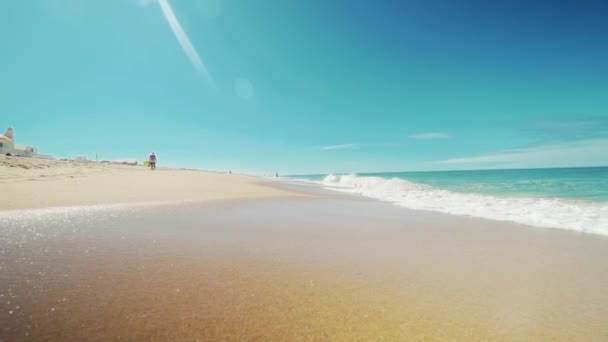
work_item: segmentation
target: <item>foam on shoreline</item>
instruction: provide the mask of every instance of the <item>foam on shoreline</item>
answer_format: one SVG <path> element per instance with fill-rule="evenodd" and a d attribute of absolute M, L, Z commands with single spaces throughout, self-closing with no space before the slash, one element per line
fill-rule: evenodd
<path fill-rule="evenodd" d="M 489 219 L 514 222 L 538 227 L 557 228 L 608 236 L 608 203 L 552 198 L 505 196 L 496 196 L 455 192 L 413 183 L 399 178 L 363 177 L 352 174 L 350 175 L 329 175 L 319 182 L 313 182 L 322 185 L 327 189 L 358 194 L 372 198 L 390 202 L 400 206 L 412 209 L 436 211 L 450 214 L 471 216 Z"/>

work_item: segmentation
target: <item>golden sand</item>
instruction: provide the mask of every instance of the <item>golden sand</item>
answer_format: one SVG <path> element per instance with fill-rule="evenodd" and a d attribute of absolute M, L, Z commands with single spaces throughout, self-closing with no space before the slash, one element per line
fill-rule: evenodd
<path fill-rule="evenodd" d="M 239 340 L 438 340 L 530 340 L 606 340 L 608 336 L 608 264 L 608 240 L 588 235 L 400 209 L 382 203 L 348 200 L 294 199 L 112 210 L 91 213 L 47 214 L 33 218 L 4 218 L 0 259 L 0 319 L 3 323 L 0 340 L 178 340 L 182 341 Z"/>

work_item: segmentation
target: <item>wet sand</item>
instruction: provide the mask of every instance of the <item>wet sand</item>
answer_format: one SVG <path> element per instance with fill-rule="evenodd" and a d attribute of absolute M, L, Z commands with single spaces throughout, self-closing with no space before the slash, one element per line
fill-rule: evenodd
<path fill-rule="evenodd" d="M 386 203 L 349 198 L 317 199 L 273 199 L 157 207 L 141 207 L 37 214 L 29 217 L 3 213 L 0 217 L 0 340 L 203 340 L 607 340 L 608 332 L 608 239 L 591 235 L 396 208 Z"/>

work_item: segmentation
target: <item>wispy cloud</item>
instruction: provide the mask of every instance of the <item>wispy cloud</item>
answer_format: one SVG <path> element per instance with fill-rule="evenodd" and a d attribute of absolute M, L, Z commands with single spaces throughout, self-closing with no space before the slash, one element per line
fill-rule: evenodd
<path fill-rule="evenodd" d="M 362 145 L 358 144 L 340 144 L 338 145 L 333 145 L 325 146 L 321 147 L 321 149 L 326 151 L 331 150 L 339 150 L 352 149 L 356 149 L 360 147 Z"/>
<path fill-rule="evenodd" d="M 545 167 L 576 166 L 591 166 L 608 165 L 608 139 L 601 138 L 562 143 L 556 143 L 526 148 L 516 149 L 503 151 L 492 154 L 488 154 L 469 157 L 448 159 L 434 162 L 440 164 L 444 164 L 480 167 Z"/>
<path fill-rule="evenodd" d="M 174 12 L 168 0 L 136 0 L 136 4 L 143 7 L 154 3 L 158 3 L 162 11 L 164 16 L 167 21 L 184 52 L 196 70 L 207 79 L 211 86 L 215 87 L 213 79 L 206 66 L 181 25 Z"/>
<path fill-rule="evenodd" d="M 436 139 L 446 139 L 451 137 L 448 134 L 439 132 L 430 132 L 428 133 L 424 133 L 411 135 L 408 137 L 415 139 L 425 140 Z"/>

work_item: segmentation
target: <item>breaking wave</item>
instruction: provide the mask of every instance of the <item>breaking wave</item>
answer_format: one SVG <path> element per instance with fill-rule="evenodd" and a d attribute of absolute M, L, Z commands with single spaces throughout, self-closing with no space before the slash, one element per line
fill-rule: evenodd
<path fill-rule="evenodd" d="M 608 202 L 596 202 L 558 198 L 519 197 L 515 196 L 496 196 L 455 192 L 418 184 L 399 178 L 365 177 L 352 175 L 327 175 L 320 183 L 329 189 L 358 194 L 368 197 L 390 202 L 400 206 L 412 209 L 436 211 L 450 214 L 470 216 L 505 221 L 510 221 L 539 227 L 558 228 L 604 235 L 608 235 Z"/>

